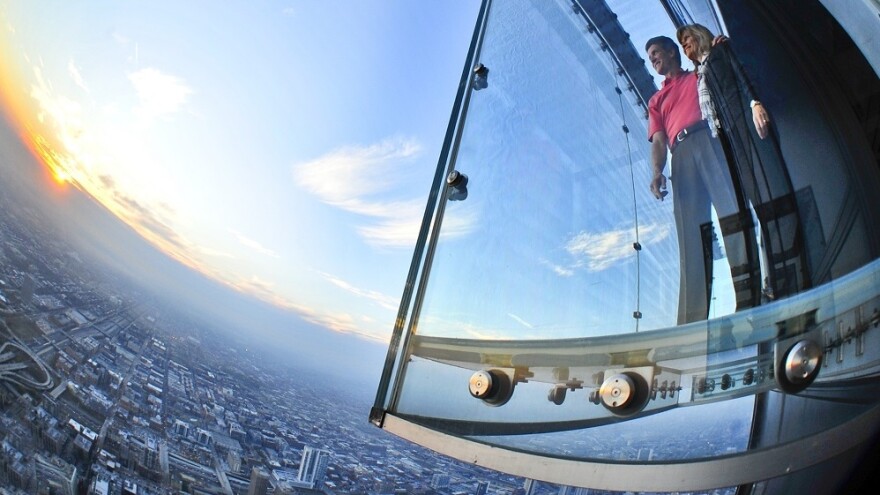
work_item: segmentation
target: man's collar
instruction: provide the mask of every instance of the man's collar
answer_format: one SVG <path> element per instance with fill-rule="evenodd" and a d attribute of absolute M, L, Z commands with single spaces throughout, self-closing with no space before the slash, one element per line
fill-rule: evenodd
<path fill-rule="evenodd" d="M 675 76 L 667 78 L 664 79 L 662 84 L 664 86 L 669 82 L 673 80 L 678 79 L 691 73 L 691 71 L 689 70 L 683 69 L 679 71 L 679 73 Z"/>

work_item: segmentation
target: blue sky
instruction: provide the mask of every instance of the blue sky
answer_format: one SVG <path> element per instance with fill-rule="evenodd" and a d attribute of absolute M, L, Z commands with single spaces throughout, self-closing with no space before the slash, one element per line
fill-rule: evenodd
<path fill-rule="evenodd" d="M 0 79 L 5 110 L 55 177 L 54 189 L 74 188 L 85 192 L 170 257 L 239 292 L 285 309 L 318 326 L 383 342 L 389 338 L 480 4 L 478 0 L 411 2 L 401 0 L 213 2 L 92 2 L 80 4 L 0 0 L 2 73 Z M 448 208 L 419 330 L 489 338 L 546 338 L 638 330 L 632 311 L 644 311 L 643 330 L 673 325 L 679 275 L 670 200 L 660 204 L 646 191 L 650 173 L 644 124 L 632 106 L 629 124 L 636 131 L 628 145 L 619 131 L 622 107 L 613 89 L 618 84 L 607 54 L 566 1 L 498 5 L 483 54 L 492 68 L 489 88 L 474 94 L 456 167 L 471 175 L 471 198 Z M 674 35 L 660 5 L 616 0 L 610 2 L 638 50 L 655 34 Z M 638 207 L 644 255 L 639 266 L 634 250 L 633 207 Z"/>
<path fill-rule="evenodd" d="M 388 338 L 479 7 L 478 0 L 423 2 L 371 0 L 357 1 L 282 1 L 232 2 L 0 2 L 5 109 L 51 168 L 60 186 L 81 188 L 171 257 L 247 294 L 291 310 L 315 324 L 380 340 Z"/>

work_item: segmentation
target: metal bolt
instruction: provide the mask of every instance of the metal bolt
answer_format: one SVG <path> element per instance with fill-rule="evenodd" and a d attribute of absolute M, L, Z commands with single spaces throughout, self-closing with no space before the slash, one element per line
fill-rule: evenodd
<path fill-rule="evenodd" d="M 634 394 L 635 389 L 635 385 L 632 379 L 624 374 L 616 374 L 607 379 L 600 388 L 599 393 L 601 399 L 604 405 L 609 408 L 616 409 L 625 407 L 631 400 Z"/>
<path fill-rule="evenodd" d="M 494 381 L 492 376 L 488 371 L 481 370 L 474 373 L 469 380 L 469 390 L 472 396 L 476 398 L 483 399 L 490 395 Z"/>
<path fill-rule="evenodd" d="M 791 383 L 796 384 L 804 383 L 810 381 L 812 377 L 820 365 L 823 352 L 821 347 L 813 341 L 809 340 L 801 340 L 793 345 L 786 357 L 784 365 L 785 376 Z"/>

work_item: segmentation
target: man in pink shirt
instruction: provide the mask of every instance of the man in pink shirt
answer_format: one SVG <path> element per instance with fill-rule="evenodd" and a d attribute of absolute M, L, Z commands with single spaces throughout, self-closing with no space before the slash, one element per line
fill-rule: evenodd
<path fill-rule="evenodd" d="M 655 198 L 662 200 L 668 195 L 667 179 L 664 174 L 667 158 L 667 147 L 671 154 L 671 180 L 673 187 L 673 205 L 680 251 L 680 283 L 678 324 L 707 319 L 713 267 L 712 244 L 714 236 L 711 219 L 711 204 L 715 207 L 734 284 L 738 309 L 754 306 L 759 300 L 759 284 L 753 281 L 756 269 L 760 264 L 750 215 L 732 181 L 728 164 L 718 140 L 712 137 L 700 112 L 696 78 L 693 72 L 682 69 L 679 49 L 673 40 L 663 35 L 648 40 L 646 49 L 649 60 L 656 72 L 665 77 L 662 88 L 649 100 L 648 138 L 651 143 L 651 161 L 653 172 L 650 188 Z"/>

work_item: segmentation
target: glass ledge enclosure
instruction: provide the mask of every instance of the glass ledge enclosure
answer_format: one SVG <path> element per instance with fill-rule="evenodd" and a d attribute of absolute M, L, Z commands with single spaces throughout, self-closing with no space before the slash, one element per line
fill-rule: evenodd
<path fill-rule="evenodd" d="M 371 419 L 378 426 L 444 453 L 505 472 L 556 483 L 609 490 L 674 491 L 726 488 L 729 493 L 833 492 L 880 427 L 880 199 L 880 79 L 880 4 L 837 0 L 657 0 L 484 0 L 438 163 Z"/>

